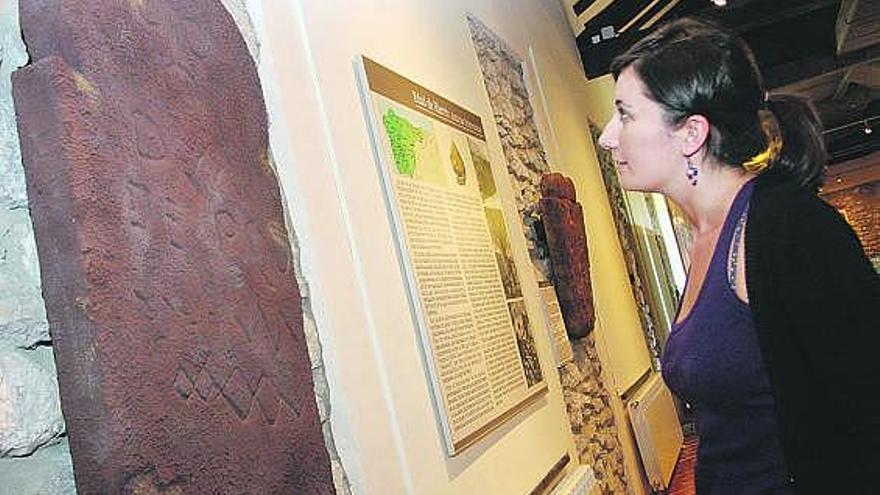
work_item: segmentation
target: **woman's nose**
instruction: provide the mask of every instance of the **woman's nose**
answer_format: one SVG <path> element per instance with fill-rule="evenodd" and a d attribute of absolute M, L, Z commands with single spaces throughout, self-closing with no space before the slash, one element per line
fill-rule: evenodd
<path fill-rule="evenodd" d="M 599 138 L 598 143 L 602 148 L 609 150 L 616 148 L 618 144 L 619 124 L 618 117 L 615 115 L 607 124 Z"/>

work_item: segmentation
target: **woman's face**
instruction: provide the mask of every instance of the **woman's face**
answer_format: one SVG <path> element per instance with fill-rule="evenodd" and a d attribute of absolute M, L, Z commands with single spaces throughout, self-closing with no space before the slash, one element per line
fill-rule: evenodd
<path fill-rule="evenodd" d="M 615 93 L 616 112 L 600 136 L 599 144 L 611 152 L 616 164 L 621 185 L 624 189 L 651 192 L 667 192 L 674 183 L 686 180 L 686 160 L 682 152 L 678 134 L 673 127 L 666 123 L 660 105 L 646 96 L 647 91 L 633 67 L 626 67 L 617 78 Z"/>

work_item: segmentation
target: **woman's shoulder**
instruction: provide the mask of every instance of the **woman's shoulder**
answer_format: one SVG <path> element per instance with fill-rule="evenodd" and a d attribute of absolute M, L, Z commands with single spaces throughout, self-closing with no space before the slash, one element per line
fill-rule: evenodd
<path fill-rule="evenodd" d="M 785 175 L 778 173 L 765 173 L 757 178 L 755 187 L 750 204 L 750 215 L 777 223 L 783 222 L 787 224 L 810 226 L 815 226 L 815 222 L 838 224 L 846 225 L 844 220 L 837 210 L 823 200 L 813 191 L 799 185 Z"/>
<path fill-rule="evenodd" d="M 794 271 L 837 269 L 843 273 L 861 273 L 865 280 L 872 279 L 870 284 L 876 284 L 879 280 L 855 232 L 839 211 L 819 197 L 816 193 L 787 180 L 780 180 L 778 176 L 760 176 L 752 196 L 746 232 L 746 245 L 747 255 L 752 261 L 757 256 L 766 262 L 766 266 L 791 266 Z"/>
<path fill-rule="evenodd" d="M 770 176 L 766 178 L 762 176 L 758 180 L 750 202 L 748 222 L 746 229 L 746 244 L 747 256 L 759 256 L 770 264 L 818 262 L 832 266 L 847 262 L 862 271 L 863 265 L 873 270 L 855 233 L 842 214 L 812 191 L 789 181 Z"/>
<path fill-rule="evenodd" d="M 753 196 L 773 203 L 792 201 L 812 201 L 818 199 L 816 193 L 798 184 L 795 179 L 782 172 L 770 170 L 758 176 L 755 181 L 755 186 Z"/>

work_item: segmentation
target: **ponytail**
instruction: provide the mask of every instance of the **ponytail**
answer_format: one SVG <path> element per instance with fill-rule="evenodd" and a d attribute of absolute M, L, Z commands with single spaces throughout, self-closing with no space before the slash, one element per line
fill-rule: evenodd
<path fill-rule="evenodd" d="M 815 192 L 824 182 L 824 172 L 827 156 L 822 134 L 822 125 L 814 108 L 806 98 L 793 95 L 771 95 L 767 103 L 768 108 L 776 118 L 781 136 L 782 146 L 779 156 L 772 165 L 771 169 L 783 174 L 800 185 Z"/>
<path fill-rule="evenodd" d="M 667 123 L 674 124 L 682 122 L 688 115 L 699 114 L 705 116 L 711 124 L 707 149 L 710 155 L 726 166 L 739 167 L 754 173 L 772 172 L 815 192 L 824 182 L 823 171 L 827 157 L 821 132 L 822 127 L 816 112 L 806 99 L 791 95 L 775 95 L 767 98 L 757 64 L 751 51 L 742 39 L 732 32 L 705 20 L 683 18 L 664 25 L 636 43 L 612 62 L 611 69 L 616 79 L 625 68 L 632 67 L 647 90 L 647 95 L 662 107 Z"/>

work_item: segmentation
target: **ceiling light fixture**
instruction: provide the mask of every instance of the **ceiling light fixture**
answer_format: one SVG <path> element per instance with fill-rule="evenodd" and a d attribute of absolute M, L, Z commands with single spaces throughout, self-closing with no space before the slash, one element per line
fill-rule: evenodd
<path fill-rule="evenodd" d="M 857 132 L 860 130 L 863 134 L 868 135 L 873 134 L 873 129 L 874 121 L 880 119 L 880 114 L 866 117 L 858 119 L 830 128 L 823 130 L 822 134 L 826 135 L 833 134 L 850 129 L 850 132 Z"/>
<path fill-rule="evenodd" d="M 718 7 L 723 7 L 727 5 L 727 0 L 710 0 L 711 3 Z"/>

